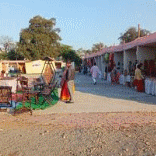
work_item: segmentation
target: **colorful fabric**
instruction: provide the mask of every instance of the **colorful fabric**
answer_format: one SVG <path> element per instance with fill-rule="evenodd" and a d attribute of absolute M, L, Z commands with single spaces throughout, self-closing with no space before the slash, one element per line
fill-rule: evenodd
<path fill-rule="evenodd" d="M 114 58 L 114 53 L 110 53 L 109 58 L 109 60 L 112 60 L 113 62 Z"/>
<path fill-rule="evenodd" d="M 135 87 L 136 85 L 137 87 L 137 91 L 139 92 L 143 92 L 144 90 L 144 84 L 143 80 L 139 80 L 135 79 L 133 83 Z"/>
<path fill-rule="evenodd" d="M 116 79 L 116 83 L 119 83 L 119 79 L 121 74 L 118 72 L 117 71 Z"/>
<path fill-rule="evenodd" d="M 31 100 L 31 107 L 33 110 L 36 109 L 45 109 L 51 106 L 56 104 L 57 103 L 59 99 L 58 94 L 58 89 L 56 89 L 52 92 L 51 96 L 53 100 L 52 99 L 51 104 L 47 103 L 42 96 L 43 95 L 40 95 L 37 103 L 35 103 L 35 97 L 32 97 Z M 18 106 L 17 104 L 16 109 L 21 109 L 23 107 L 23 103 L 24 104 L 25 107 L 30 108 L 30 104 L 28 100 L 27 102 L 24 103 L 22 102 L 18 102 Z M 17 98 L 18 98 L 18 101 L 22 101 L 21 97 L 22 98 L 20 94 L 19 94 Z M 14 93 L 13 99 L 16 101 L 16 96 Z"/>
<path fill-rule="evenodd" d="M 105 60 L 109 60 L 109 53 L 106 53 L 104 57 L 105 57 Z"/>
<path fill-rule="evenodd" d="M 115 69 L 113 69 L 111 73 L 111 80 L 112 82 L 116 82 L 117 70 Z"/>
<path fill-rule="evenodd" d="M 71 97 L 70 94 L 68 87 L 67 81 L 64 81 L 64 83 L 62 87 L 60 99 L 63 101 L 70 101 Z"/>

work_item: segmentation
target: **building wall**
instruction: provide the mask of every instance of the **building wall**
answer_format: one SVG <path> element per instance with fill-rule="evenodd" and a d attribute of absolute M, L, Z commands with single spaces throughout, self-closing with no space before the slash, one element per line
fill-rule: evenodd
<path fill-rule="evenodd" d="M 95 57 L 95 61 L 98 67 L 98 57 Z M 94 63 L 93 64 L 94 66 Z"/>
<path fill-rule="evenodd" d="M 103 55 L 99 56 L 95 58 L 97 66 L 99 67 L 99 71 L 100 70 L 102 75 L 101 76 L 103 77 L 105 69 L 106 65 L 107 66 L 105 62 L 103 62 Z"/>
<path fill-rule="evenodd" d="M 101 55 L 100 59 L 101 57 L 101 68 L 102 78 L 104 74 L 105 65 L 103 61 L 103 55 Z"/>
<path fill-rule="evenodd" d="M 136 53 L 136 49 L 132 49 L 128 50 L 125 50 L 124 53 L 124 70 L 127 70 L 128 68 L 128 64 L 130 60 L 132 62 L 132 64 L 136 62 L 135 61 L 137 58 Z"/>
<path fill-rule="evenodd" d="M 138 45 L 137 50 L 137 59 L 139 62 L 140 63 L 144 63 L 145 58 L 147 60 L 155 59 L 156 55 L 156 46 L 155 48 L 149 47 L 139 47 Z"/>
<path fill-rule="evenodd" d="M 29 62 L 25 64 L 26 68 L 26 73 L 29 74 L 37 74 L 41 73 L 44 66 L 45 61 L 39 60 L 35 61 Z M 54 60 L 53 62 L 52 62 L 55 69 L 56 69 Z"/>
<path fill-rule="evenodd" d="M 125 52 L 117 52 L 115 53 L 114 54 L 114 59 L 116 66 L 116 67 L 120 67 L 120 72 L 122 72 L 123 68 L 124 56 L 123 57 L 124 53 Z M 120 62 L 120 65 L 118 65 L 118 62 Z"/>
<path fill-rule="evenodd" d="M 99 67 L 100 71 L 102 71 L 102 67 L 101 56 L 99 56 Z"/>

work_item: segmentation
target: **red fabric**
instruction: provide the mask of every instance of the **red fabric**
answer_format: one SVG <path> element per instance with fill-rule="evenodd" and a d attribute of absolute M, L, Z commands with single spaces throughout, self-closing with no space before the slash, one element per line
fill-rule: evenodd
<path fill-rule="evenodd" d="M 119 83 L 120 73 L 118 71 L 116 78 L 116 83 Z"/>
<path fill-rule="evenodd" d="M 91 60 L 89 58 L 88 63 L 88 65 L 91 66 L 92 64 L 91 65 Z"/>
<path fill-rule="evenodd" d="M 148 61 L 144 61 L 144 67 L 145 73 L 148 77 L 149 73 L 149 66 Z"/>
<path fill-rule="evenodd" d="M 23 98 L 23 95 L 21 94 L 12 94 L 12 100 L 15 101 L 22 102 Z"/>
<path fill-rule="evenodd" d="M 62 87 L 60 99 L 64 101 L 69 101 L 71 97 L 70 98 L 70 93 L 68 88 L 67 81 L 64 81 L 64 83 Z"/>
<path fill-rule="evenodd" d="M 149 63 L 149 69 L 151 75 L 153 71 L 154 72 L 155 65 L 154 60 L 150 60 Z"/>
<path fill-rule="evenodd" d="M 148 69 L 148 65 L 149 67 L 148 62 L 148 61 L 144 61 L 144 69 Z"/>
<path fill-rule="evenodd" d="M 136 80 L 138 79 L 134 80 L 133 84 L 136 86 L 137 86 L 137 91 L 139 92 L 143 92 L 144 90 L 144 85 L 143 80 Z"/>
<path fill-rule="evenodd" d="M 119 83 L 120 73 L 119 72 L 115 75 L 117 76 L 112 76 L 111 79 L 112 83 L 113 82 Z"/>
<path fill-rule="evenodd" d="M 113 61 L 114 59 L 114 53 L 110 53 L 109 58 L 109 60 Z"/>
<path fill-rule="evenodd" d="M 113 76 L 112 75 L 111 80 L 112 82 L 116 82 L 116 78 Z"/>

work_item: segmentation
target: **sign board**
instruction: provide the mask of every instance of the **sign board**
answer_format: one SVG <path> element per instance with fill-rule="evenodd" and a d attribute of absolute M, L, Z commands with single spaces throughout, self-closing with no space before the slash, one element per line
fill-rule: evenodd
<path fill-rule="evenodd" d="M 35 68 L 40 68 L 41 66 L 41 61 L 35 61 L 33 62 L 32 63 L 32 67 Z"/>

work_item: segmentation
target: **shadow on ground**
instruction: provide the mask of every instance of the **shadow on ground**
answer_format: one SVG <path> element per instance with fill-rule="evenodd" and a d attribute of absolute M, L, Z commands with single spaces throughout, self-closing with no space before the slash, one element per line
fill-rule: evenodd
<path fill-rule="evenodd" d="M 148 104 L 156 105 L 156 96 L 149 95 L 145 93 L 141 93 L 136 91 L 134 88 L 130 88 L 122 85 L 112 85 L 106 81 L 105 80 L 97 79 L 97 85 L 93 85 L 92 79 L 91 76 L 81 74 L 77 73 L 79 74 L 76 74 L 75 83 L 76 87 L 76 91 L 79 91 L 84 93 L 88 93 L 96 95 L 104 96 L 110 98 L 114 98 L 118 99 L 129 100 L 138 102 Z"/>

